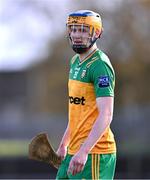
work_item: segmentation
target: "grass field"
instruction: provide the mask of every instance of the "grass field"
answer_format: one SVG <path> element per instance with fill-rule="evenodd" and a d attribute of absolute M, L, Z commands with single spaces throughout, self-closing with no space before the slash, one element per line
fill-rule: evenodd
<path fill-rule="evenodd" d="M 12 156 L 10 157 L 23 156 L 27 156 L 28 152 L 28 145 L 29 141 L 27 140 L 0 140 L 0 157 L 7 157 L 5 156 L 9 157 Z"/>

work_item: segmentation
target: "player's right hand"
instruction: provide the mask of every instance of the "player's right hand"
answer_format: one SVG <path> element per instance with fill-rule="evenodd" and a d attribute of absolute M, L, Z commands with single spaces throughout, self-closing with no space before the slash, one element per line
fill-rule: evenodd
<path fill-rule="evenodd" d="M 58 156 L 62 158 L 61 159 L 62 161 L 65 157 L 67 153 L 67 147 L 62 145 L 60 145 L 56 153 L 57 153 Z"/>

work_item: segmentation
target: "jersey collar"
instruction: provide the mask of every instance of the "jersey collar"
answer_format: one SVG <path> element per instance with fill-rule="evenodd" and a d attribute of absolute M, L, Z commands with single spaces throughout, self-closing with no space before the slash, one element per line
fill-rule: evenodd
<path fill-rule="evenodd" d="M 97 47 L 96 49 L 95 49 L 89 54 L 81 61 L 80 60 L 79 55 L 78 57 L 79 65 L 81 65 L 93 55 L 98 49 Z"/>

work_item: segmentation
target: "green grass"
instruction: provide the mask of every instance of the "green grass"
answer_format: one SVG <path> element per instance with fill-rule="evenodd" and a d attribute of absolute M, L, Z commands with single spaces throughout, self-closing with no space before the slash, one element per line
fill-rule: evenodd
<path fill-rule="evenodd" d="M 0 140 L 0 157 L 12 157 L 23 156 L 27 156 L 28 154 L 28 145 L 29 141 L 25 140 Z"/>

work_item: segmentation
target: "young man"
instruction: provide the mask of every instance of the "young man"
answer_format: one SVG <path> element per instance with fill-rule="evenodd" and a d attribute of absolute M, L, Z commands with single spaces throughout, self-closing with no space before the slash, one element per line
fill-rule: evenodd
<path fill-rule="evenodd" d="M 69 40 L 72 48 L 77 54 L 72 58 L 70 63 L 69 84 L 69 122 L 59 147 L 56 153 L 63 159 L 60 167 L 59 167 L 56 179 L 113 179 L 116 162 L 116 146 L 113 134 L 110 128 L 111 121 L 113 116 L 114 96 L 115 76 L 113 68 L 107 56 L 100 50 L 96 47 L 96 40 L 101 36 L 103 28 L 100 15 L 92 11 L 86 10 L 80 10 L 69 15 L 67 22 L 67 31 Z"/>

